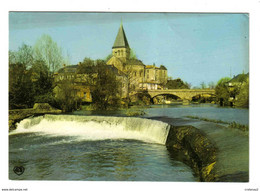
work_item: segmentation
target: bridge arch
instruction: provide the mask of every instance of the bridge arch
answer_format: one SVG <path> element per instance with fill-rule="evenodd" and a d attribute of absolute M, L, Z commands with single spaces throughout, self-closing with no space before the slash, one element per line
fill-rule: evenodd
<path fill-rule="evenodd" d="M 183 100 L 186 100 L 191 101 L 194 96 L 199 95 L 204 95 L 208 94 L 215 95 L 215 90 L 207 89 L 171 89 L 167 90 L 148 90 L 148 93 L 152 98 L 158 95 L 163 94 L 168 94 L 177 96 Z"/>
<path fill-rule="evenodd" d="M 212 102 L 216 101 L 216 95 L 211 93 L 204 93 L 202 94 L 197 94 L 192 97 L 192 101 L 197 102 L 204 103 L 208 102 Z"/>
<path fill-rule="evenodd" d="M 180 97 L 174 94 L 169 94 L 169 93 L 167 94 L 160 94 L 156 95 L 153 97 L 151 97 L 151 101 L 155 104 L 166 103 L 170 103 L 174 101 L 174 102 L 182 100 Z"/>
<path fill-rule="evenodd" d="M 133 102 L 138 102 L 136 101 L 140 100 L 147 104 L 151 102 L 152 99 L 150 94 L 146 91 L 140 91 L 138 92 L 132 92 L 130 95 L 130 101 Z"/>

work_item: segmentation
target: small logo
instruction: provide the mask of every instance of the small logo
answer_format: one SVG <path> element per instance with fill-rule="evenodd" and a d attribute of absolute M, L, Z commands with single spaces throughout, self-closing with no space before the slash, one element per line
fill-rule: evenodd
<path fill-rule="evenodd" d="M 13 169 L 14 173 L 20 176 L 21 175 L 24 173 L 25 169 L 23 166 L 15 166 Z"/>

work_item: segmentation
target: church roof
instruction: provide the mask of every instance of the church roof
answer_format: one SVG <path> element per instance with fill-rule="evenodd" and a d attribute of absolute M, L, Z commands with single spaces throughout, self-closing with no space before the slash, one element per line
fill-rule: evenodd
<path fill-rule="evenodd" d="M 129 48 L 129 45 L 124 31 L 123 26 L 121 23 L 119 30 L 118 31 L 118 35 L 117 33 L 116 39 L 112 48 Z"/>
<path fill-rule="evenodd" d="M 140 65 L 144 66 L 144 65 L 141 60 L 135 59 L 129 59 L 127 63 L 129 65 Z"/>

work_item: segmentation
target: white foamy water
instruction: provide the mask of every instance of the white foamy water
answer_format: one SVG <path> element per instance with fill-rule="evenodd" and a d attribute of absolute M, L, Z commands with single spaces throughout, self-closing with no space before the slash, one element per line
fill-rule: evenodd
<path fill-rule="evenodd" d="M 78 140 L 94 140 L 117 139 L 131 139 L 154 143 L 165 144 L 168 134 L 170 127 L 168 124 L 158 121 L 146 119 L 139 118 L 117 117 L 91 116 L 60 115 L 47 115 L 23 120 L 17 125 L 17 129 L 11 132 L 10 131 L 10 135 L 20 133 L 38 133 L 49 136 L 70 136 Z"/>

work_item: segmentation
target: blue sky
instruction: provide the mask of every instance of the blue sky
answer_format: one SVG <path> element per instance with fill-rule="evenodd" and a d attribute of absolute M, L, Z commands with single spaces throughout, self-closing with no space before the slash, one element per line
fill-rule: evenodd
<path fill-rule="evenodd" d="M 236 75 L 243 72 L 247 73 L 249 69 L 249 18 L 247 14 L 222 14 L 154 13 L 92 13 L 76 12 L 72 13 L 56 12 L 10 12 L 9 17 L 9 50 L 16 50 L 23 43 L 33 46 L 37 39 L 43 34 L 48 34 L 61 46 L 65 55 L 69 54 L 71 64 L 76 64 L 81 61 L 86 57 L 94 59 L 104 58 L 110 53 L 122 19 L 125 31 L 130 47 L 136 52 L 138 59 L 142 60 L 144 64 L 149 65 L 154 63 L 159 66 L 161 64 L 166 66 L 168 70 L 168 75 L 174 78 L 180 78 L 194 86 L 198 86 L 202 83 L 217 82 L 220 78 L 232 75 Z"/>

